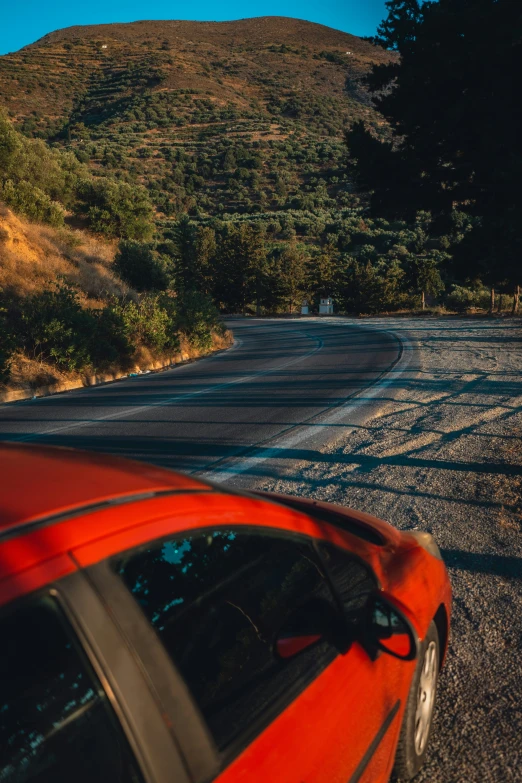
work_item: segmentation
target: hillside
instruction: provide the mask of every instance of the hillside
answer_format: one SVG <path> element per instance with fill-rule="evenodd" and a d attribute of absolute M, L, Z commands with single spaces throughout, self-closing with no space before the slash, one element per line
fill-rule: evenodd
<path fill-rule="evenodd" d="M 56 31 L 18 52 L 0 57 L 0 108 L 3 104 L 19 130 L 74 151 L 91 169 L 143 184 L 150 190 L 160 225 L 184 211 L 201 218 L 231 213 L 258 214 L 355 206 L 347 176 L 343 132 L 355 121 L 362 118 L 380 134 L 385 132 L 383 120 L 374 109 L 361 80 L 373 64 L 388 61 L 392 55 L 356 37 L 320 25 L 293 19 L 269 17 L 220 23 L 164 21 L 77 27 Z"/>
<path fill-rule="evenodd" d="M 113 270 L 113 264 L 116 247 L 114 242 L 101 241 L 82 231 L 73 231 L 35 224 L 17 216 L 0 204 L 0 291 L 18 297 L 25 297 L 37 293 L 53 284 L 57 279 L 64 279 L 67 283 L 76 287 L 82 292 L 82 300 L 91 307 L 97 306 L 100 301 L 112 295 L 119 296 L 135 295 L 130 288 L 119 279 Z"/>
<path fill-rule="evenodd" d="M 174 297 L 167 295 L 139 294 L 118 276 L 116 243 L 95 238 L 87 232 L 36 224 L 16 215 L 0 203 L 0 401 L 23 398 L 44 385 L 50 392 L 93 383 L 95 379 L 110 379 L 132 371 L 159 366 L 224 347 L 230 343 L 230 336 L 223 329 L 215 311 L 200 302 L 193 303 L 188 313 Z"/>

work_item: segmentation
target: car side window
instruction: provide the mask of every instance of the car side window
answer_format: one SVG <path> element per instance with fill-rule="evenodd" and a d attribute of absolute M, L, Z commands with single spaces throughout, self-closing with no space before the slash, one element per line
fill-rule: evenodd
<path fill-rule="evenodd" d="M 141 783 L 142 777 L 118 722 L 99 681 L 83 653 L 72 629 L 54 599 L 45 597 L 16 608 L 0 619 L 0 670 L 3 676 L 0 695 L 0 783 L 70 783 L 71 779 L 78 783 Z"/>
<path fill-rule="evenodd" d="M 377 587 L 377 581 L 372 571 L 368 566 L 348 552 L 326 542 L 318 542 L 317 546 L 324 564 L 327 570 L 335 591 L 342 605 L 346 617 L 351 623 L 355 624 L 359 621 L 361 612 L 365 607 L 369 596 Z"/>
<path fill-rule="evenodd" d="M 328 617 L 339 619 L 340 613 L 325 575 L 313 549 L 308 543 L 286 538 L 268 530 L 262 533 L 230 529 L 190 535 L 153 545 L 115 560 L 114 567 L 141 606 L 191 691 L 220 750 L 236 751 L 265 726 L 315 677 L 334 659 L 338 652 L 326 635 L 296 655 L 282 659 L 275 649 L 276 637 L 286 630 L 320 636 Z"/>

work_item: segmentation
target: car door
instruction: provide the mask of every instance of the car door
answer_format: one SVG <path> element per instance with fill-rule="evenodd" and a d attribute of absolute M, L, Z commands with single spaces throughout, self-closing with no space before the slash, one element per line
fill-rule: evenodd
<path fill-rule="evenodd" d="M 175 783 L 189 783 L 179 753 L 171 739 L 149 687 L 128 648 L 83 574 L 76 572 L 27 595 L 21 595 L 0 609 L 0 778 L 3 783 L 69 783 L 72 779 L 79 783 Z M 19 585 L 15 577 L 12 588 L 3 583 L 4 592 L 18 593 Z M 32 578 L 26 573 L 26 583 Z"/>
<path fill-rule="evenodd" d="M 393 723 L 398 724 L 399 700 L 388 697 L 393 688 L 378 680 L 383 671 L 382 657 L 373 661 L 357 640 L 341 651 L 337 639 L 327 629 L 344 623 L 344 611 L 328 573 L 324 552 L 317 551 L 309 537 L 271 528 L 241 525 L 190 531 L 145 544 L 110 560 L 111 577 L 119 579 L 136 601 L 186 685 L 212 740 L 216 762 L 213 777 L 221 783 L 266 781 L 286 783 L 340 783 L 360 781 L 385 782 L 391 761 L 385 754 L 394 744 L 383 742 Z M 278 636 L 303 615 L 324 620 L 316 627 L 318 639 L 286 659 L 276 653 Z M 343 553 L 353 600 L 361 604 L 376 582 L 363 563 Z M 194 746 L 186 751 L 196 781 L 210 778 L 207 769 L 196 775 L 189 759 L 198 753 Z M 310 623 L 303 633 L 314 636 Z M 170 715 L 179 725 L 180 715 Z"/>
<path fill-rule="evenodd" d="M 360 726 L 366 721 L 366 728 L 362 733 L 364 740 L 360 746 L 359 752 L 362 756 L 350 780 L 365 783 L 388 780 L 393 764 L 404 707 L 405 696 L 413 671 L 414 664 L 370 648 L 356 642 L 345 657 L 345 674 L 351 681 L 351 696 L 356 713 L 360 716 Z M 375 588 L 375 578 L 370 568 L 342 548 L 323 541 L 317 541 L 316 546 L 348 623 L 354 626 L 354 635 L 360 637 L 361 616 L 369 591 Z M 357 671 L 357 676 L 352 678 L 352 669 Z"/>

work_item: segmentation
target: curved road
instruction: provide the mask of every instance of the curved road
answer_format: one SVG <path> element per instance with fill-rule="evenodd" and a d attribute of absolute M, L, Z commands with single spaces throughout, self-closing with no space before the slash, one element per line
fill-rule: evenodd
<path fill-rule="evenodd" d="M 140 459 L 219 481 L 232 481 L 241 473 L 252 487 L 260 461 L 272 477 L 291 468 L 299 459 L 299 448 L 315 448 L 336 438 L 346 421 L 346 402 L 375 383 L 396 363 L 401 352 L 397 339 L 386 333 L 333 320 L 310 319 L 288 320 L 238 319 L 230 322 L 237 344 L 228 351 L 165 371 L 49 397 L 0 406 L 0 439 L 52 444 L 100 451 Z"/>

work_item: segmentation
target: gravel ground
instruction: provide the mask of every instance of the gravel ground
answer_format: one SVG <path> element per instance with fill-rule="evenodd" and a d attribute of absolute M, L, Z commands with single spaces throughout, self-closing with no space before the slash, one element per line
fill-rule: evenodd
<path fill-rule="evenodd" d="M 435 724 L 427 763 L 416 780 L 420 783 L 501 783 L 522 780 L 522 326 L 520 321 L 477 319 L 414 319 L 379 319 L 374 325 L 410 338 L 411 364 L 384 393 L 380 415 L 353 429 L 290 478 L 261 481 L 260 487 L 349 505 L 387 519 L 401 529 L 419 528 L 432 532 L 441 546 L 453 585 L 454 607 L 450 652 L 440 682 Z"/>

